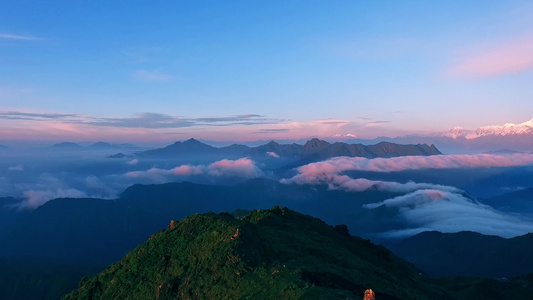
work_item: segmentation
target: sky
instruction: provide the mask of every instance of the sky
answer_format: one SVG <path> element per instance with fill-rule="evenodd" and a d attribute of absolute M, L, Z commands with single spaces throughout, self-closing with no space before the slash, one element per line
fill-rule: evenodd
<path fill-rule="evenodd" d="M 245 141 L 337 136 L 367 138 L 448 131 L 457 126 L 472 129 L 482 126 L 525 122 L 533 119 L 533 3 L 526 1 L 162 1 L 46 1 L 2 0 L 0 4 L 0 140 L 53 141 L 164 142 L 196 138 L 217 141 Z"/>

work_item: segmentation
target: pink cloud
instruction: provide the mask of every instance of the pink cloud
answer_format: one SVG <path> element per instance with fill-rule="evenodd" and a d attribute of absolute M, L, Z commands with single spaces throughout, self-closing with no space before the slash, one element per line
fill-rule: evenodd
<path fill-rule="evenodd" d="M 181 165 L 181 166 L 172 169 L 171 172 L 176 175 L 184 176 L 193 175 L 199 175 L 204 173 L 205 166 L 201 166 Z"/>
<path fill-rule="evenodd" d="M 454 232 L 468 230 L 507 237 L 512 237 L 533 231 L 533 223 L 495 210 L 463 195 L 461 190 L 454 187 L 435 184 L 410 182 L 404 183 L 349 177 L 340 173 L 352 170 L 383 172 L 391 172 L 408 170 L 494 167 L 506 167 L 527 165 L 533 163 L 533 154 L 515 154 L 505 155 L 479 154 L 477 155 L 460 155 L 416 156 L 368 159 L 357 157 L 338 157 L 321 162 L 313 163 L 297 168 L 298 174 L 288 179 L 282 179 L 281 182 L 287 184 L 296 184 L 327 185 L 328 189 L 358 192 L 372 189 L 403 194 L 404 195 L 376 203 L 366 204 L 364 208 L 373 209 L 383 206 L 395 209 L 396 213 L 391 218 L 391 222 L 402 221 L 406 226 L 392 231 L 379 234 L 388 237 L 407 237 L 428 230 L 438 230 L 442 232 Z"/>
<path fill-rule="evenodd" d="M 533 32 L 531 34 L 503 42 L 499 45 L 485 48 L 474 53 L 470 58 L 452 67 L 449 71 L 450 75 L 456 77 L 471 77 L 478 78 L 498 76 L 533 70 Z"/>
<path fill-rule="evenodd" d="M 208 166 L 208 172 L 210 175 L 221 176 L 233 176 L 246 177 L 250 178 L 257 177 L 263 175 L 262 171 L 258 168 L 256 166 L 254 162 L 248 158 L 242 158 L 237 160 L 230 160 L 226 159 L 219 161 L 215 162 Z"/>
<path fill-rule="evenodd" d="M 203 175 L 219 177 L 235 177 L 252 178 L 262 176 L 265 174 L 254 164 L 256 163 L 248 158 L 242 158 L 235 160 L 230 160 L 226 159 L 215 162 L 209 165 L 183 165 L 170 169 L 166 169 L 152 168 L 146 171 L 135 171 L 126 173 L 124 176 L 129 178 L 138 179 L 147 179 L 153 182 L 161 183 L 169 181 L 176 176 L 196 176 Z"/>
<path fill-rule="evenodd" d="M 418 189 L 435 189 L 453 192 L 460 191 L 453 187 L 432 184 L 408 182 L 403 184 L 395 182 L 379 181 L 374 181 L 361 178 L 355 179 L 340 174 L 346 171 L 352 171 L 393 172 L 409 170 L 434 169 L 474 168 L 487 167 L 507 167 L 528 165 L 533 163 L 533 154 L 513 154 L 505 155 L 483 154 L 475 155 L 446 155 L 424 156 L 412 156 L 368 159 L 359 157 L 337 157 L 322 162 L 312 163 L 298 168 L 298 174 L 288 179 L 282 179 L 281 183 L 312 184 L 327 184 L 330 189 L 341 189 L 351 191 L 362 191 L 372 188 L 388 191 L 401 193 L 414 191 Z"/>
<path fill-rule="evenodd" d="M 324 174 L 340 173 L 344 171 L 354 170 L 380 172 L 391 172 L 408 170 L 431 169 L 475 168 L 482 167 L 507 167 L 527 165 L 533 163 L 533 154 L 522 153 L 502 155 L 488 154 L 460 155 L 409 156 L 389 158 L 380 158 L 370 159 L 358 157 L 336 157 L 322 162 L 312 163 L 298 168 L 300 175 L 307 175 L 320 176 Z"/>
<path fill-rule="evenodd" d="M 282 179 L 281 183 L 289 184 L 293 183 L 300 184 L 323 185 L 324 184 L 328 185 L 328 188 L 332 190 L 343 190 L 351 192 L 359 192 L 371 189 L 397 193 L 407 193 L 422 189 L 434 189 L 451 192 L 460 192 L 462 191 L 454 187 L 435 184 L 410 182 L 404 183 L 376 180 L 370 180 L 363 178 L 359 178 L 355 179 L 345 175 L 340 175 L 332 173 L 323 173 L 317 176 L 315 173 L 307 174 L 299 174 L 290 179 Z"/>
<path fill-rule="evenodd" d="M 126 162 L 126 164 L 131 165 L 136 165 L 138 163 L 138 159 L 133 159 L 131 160 Z"/>
<path fill-rule="evenodd" d="M 274 158 L 279 158 L 279 155 L 274 152 L 266 152 L 267 154 L 268 155 Z"/>
<path fill-rule="evenodd" d="M 345 175 L 334 175 L 328 185 L 329 189 L 340 189 L 350 191 L 357 191 L 355 192 L 364 191 L 373 188 L 378 190 L 399 193 L 406 193 L 422 189 L 434 189 L 452 192 L 460 192 L 460 190 L 454 187 L 435 184 L 410 182 L 403 183 L 384 181 L 378 181 L 361 178 L 355 179 Z"/>

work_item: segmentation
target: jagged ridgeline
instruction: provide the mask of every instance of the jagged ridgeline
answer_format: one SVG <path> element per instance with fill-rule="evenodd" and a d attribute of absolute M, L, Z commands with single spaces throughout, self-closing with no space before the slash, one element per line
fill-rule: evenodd
<path fill-rule="evenodd" d="M 332 227 L 320 220 L 282 207 L 275 207 L 269 210 L 255 210 L 239 219 L 227 213 L 216 214 L 212 213 L 192 215 L 181 221 L 172 221 L 168 229 L 156 233 L 146 242 L 135 249 L 118 262 L 110 266 L 97 276 L 83 279 L 77 289 L 63 299 L 362 299 L 367 288 L 376 292 L 376 299 L 455 299 L 453 295 L 443 288 L 432 283 L 411 266 L 395 256 L 389 251 L 366 240 L 351 236 L 345 226 Z"/>

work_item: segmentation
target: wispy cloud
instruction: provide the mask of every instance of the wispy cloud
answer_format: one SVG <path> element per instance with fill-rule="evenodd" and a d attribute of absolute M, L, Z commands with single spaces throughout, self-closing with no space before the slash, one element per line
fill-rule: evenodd
<path fill-rule="evenodd" d="M 281 122 L 283 120 L 270 119 L 260 115 L 254 114 L 220 117 L 188 118 L 182 118 L 163 114 L 153 113 L 143 113 L 137 116 L 128 118 L 104 118 L 87 121 L 85 124 L 101 126 L 138 128 L 177 128 L 199 126 L 220 126 L 243 125 L 272 124 Z"/>
<path fill-rule="evenodd" d="M 49 113 L 31 113 L 27 112 L 7 111 L 0 111 L 0 119 L 23 120 L 51 120 L 49 119 L 56 120 L 63 120 L 71 118 L 79 117 L 78 115 L 74 114 Z"/>
<path fill-rule="evenodd" d="M 5 33 L 0 33 L 0 39 L 20 40 L 27 40 L 29 41 L 42 40 L 42 38 L 26 35 L 21 35 Z"/>
<path fill-rule="evenodd" d="M 157 82 L 168 82 L 172 80 L 173 80 L 174 76 L 170 74 L 155 70 L 151 71 L 142 69 L 137 71 L 133 73 L 133 78 L 140 81 Z"/>
<path fill-rule="evenodd" d="M 188 118 L 156 113 L 145 112 L 132 117 L 106 118 L 101 118 L 85 116 L 75 114 L 53 113 L 40 113 L 12 111 L 0 111 L 0 119 L 13 120 L 40 121 L 61 121 L 67 124 L 74 125 L 87 125 L 111 127 L 124 128 L 142 128 L 149 129 L 172 128 L 179 128 L 199 126 L 218 126 L 245 125 L 278 124 L 284 120 L 268 118 L 264 116 L 256 114 L 248 114 L 231 116 L 213 117 Z"/>
<path fill-rule="evenodd" d="M 274 152 L 266 152 L 267 155 L 272 157 L 275 158 L 280 158 L 279 155 Z"/>
<path fill-rule="evenodd" d="M 373 122 L 369 122 L 364 125 L 364 128 L 369 128 L 376 127 L 380 126 L 384 124 L 390 123 L 392 121 L 371 121 Z"/>
<path fill-rule="evenodd" d="M 252 133 L 257 134 L 261 134 L 272 133 L 276 133 L 285 132 L 289 130 L 290 129 L 284 128 L 280 128 L 276 129 L 261 129 Z"/>
<path fill-rule="evenodd" d="M 34 209 L 44 204 L 50 200 L 58 198 L 80 198 L 87 197 L 86 193 L 73 188 L 65 189 L 57 188 L 59 189 L 37 190 L 29 190 L 24 193 L 26 200 L 20 203 L 19 209 Z"/>
<path fill-rule="evenodd" d="M 168 115 L 156 113 L 143 113 L 133 117 L 117 118 L 100 118 L 90 119 L 85 121 L 81 120 L 79 122 L 81 123 L 98 126 L 116 127 L 135 128 L 175 128 L 190 127 L 196 124 L 193 120 L 184 119 Z"/>
<path fill-rule="evenodd" d="M 126 164 L 131 165 L 132 165 L 132 166 L 137 164 L 138 163 L 138 159 L 133 159 L 131 160 L 126 162 Z"/>
<path fill-rule="evenodd" d="M 448 70 L 448 74 L 454 77 L 479 78 L 501 76 L 529 71 L 533 71 L 533 32 L 523 36 L 517 37 L 503 41 L 496 45 L 491 45 L 478 49 L 461 62 L 453 66 Z"/>

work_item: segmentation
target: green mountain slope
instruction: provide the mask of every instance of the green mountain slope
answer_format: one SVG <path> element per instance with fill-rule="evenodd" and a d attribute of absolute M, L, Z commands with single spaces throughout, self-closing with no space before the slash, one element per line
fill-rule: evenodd
<path fill-rule="evenodd" d="M 173 221 L 168 229 L 156 233 L 149 240 L 132 251 L 122 260 L 110 266 L 97 276 L 83 279 L 78 289 L 63 299 L 274 299 L 360 299 L 368 287 L 375 291 L 378 299 L 456 299 L 453 294 L 419 275 L 418 271 L 383 247 L 374 245 L 366 240 L 350 236 L 345 226 L 332 227 L 318 219 L 280 207 L 267 210 L 255 210 L 238 220 L 226 212 L 217 215 L 213 213 L 194 215 L 178 222 Z"/>

